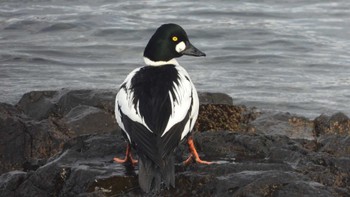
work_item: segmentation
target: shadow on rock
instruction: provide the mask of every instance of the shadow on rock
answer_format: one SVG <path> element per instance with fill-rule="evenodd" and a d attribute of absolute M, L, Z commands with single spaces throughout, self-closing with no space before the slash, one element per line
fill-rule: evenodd
<path fill-rule="evenodd" d="M 112 162 L 112 158 L 116 155 L 123 155 L 125 144 L 121 136 L 108 134 L 80 136 L 69 141 L 65 144 L 62 153 L 48 160 L 46 164 L 31 172 L 9 172 L 0 176 L 0 192 L 9 196 L 20 195 L 41 196 L 137 196 L 143 195 L 148 196 L 156 195 L 163 196 L 248 196 L 252 195 L 261 196 L 344 196 L 349 192 L 350 162 L 348 157 L 333 155 L 320 149 L 319 151 L 313 151 L 303 148 L 305 139 L 299 140 L 292 139 L 285 136 L 268 136 L 260 134 L 242 134 L 225 131 L 207 132 L 195 133 L 194 138 L 200 152 L 204 159 L 210 159 L 218 163 L 210 165 L 204 165 L 192 164 L 184 167 L 180 162 L 187 157 L 186 144 L 181 144 L 177 152 L 183 156 L 178 158 L 176 170 L 176 188 L 164 189 L 156 194 L 144 194 L 138 186 L 137 175 L 137 169 Z M 336 138 L 332 141 L 342 141 L 342 138 Z"/>
<path fill-rule="evenodd" d="M 138 168 L 114 163 L 112 157 L 123 157 L 126 145 L 114 120 L 114 98 L 117 91 L 107 90 L 64 90 L 57 91 L 46 91 L 32 92 L 24 95 L 17 105 L 0 104 L 0 174 L 0 196 L 316 196 L 347 196 L 350 192 L 350 156 L 349 117 L 340 113 L 330 116 L 321 115 L 313 121 L 286 113 L 271 113 L 261 112 L 253 108 L 232 105 L 232 99 L 225 94 L 211 93 L 200 93 L 200 112 L 194 137 L 197 148 L 203 159 L 215 161 L 213 165 L 204 165 L 192 164 L 184 167 L 181 162 L 188 157 L 188 148 L 186 143 L 181 143 L 176 151 L 176 188 L 164 189 L 156 194 L 145 194 L 139 189 L 137 178 Z"/>

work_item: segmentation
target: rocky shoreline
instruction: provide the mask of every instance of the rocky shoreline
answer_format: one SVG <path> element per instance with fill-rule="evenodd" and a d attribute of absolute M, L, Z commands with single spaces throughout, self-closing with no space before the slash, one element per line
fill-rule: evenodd
<path fill-rule="evenodd" d="M 189 166 L 184 166 L 180 163 L 188 154 L 185 143 L 180 145 L 176 153 L 178 164 L 176 168 L 176 189 L 162 190 L 159 196 L 303 196 L 350 196 L 350 119 L 340 112 L 331 116 L 321 115 L 313 120 L 286 113 L 274 113 L 262 112 L 256 109 L 233 105 L 232 100 L 228 95 L 217 93 L 200 93 L 200 113 L 194 132 L 195 142 L 204 159 L 216 161 L 216 164 L 206 166 L 194 164 Z M 35 91 L 25 94 L 15 106 L 0 102 L 0 196 L 145 196 L 138 187 L 137 178 L 137 168 L 114 163 L 112 159 L 115 155 L 122 156 L 126 145 L 114 118 L 114 104 L 115 90 L 75 90 L 63 89 L 56 91 Z"/>

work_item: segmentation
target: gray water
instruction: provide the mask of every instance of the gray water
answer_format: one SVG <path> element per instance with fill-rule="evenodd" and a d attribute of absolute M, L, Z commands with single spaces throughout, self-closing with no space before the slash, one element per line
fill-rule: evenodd
<path fill-rule="evenodd" d="M 68 1 L 31 0 L 27 1 L 13 0 L 8 2 L 0 1 L 0 102 L 16 103 L 25 92 L 36 90 L 48 90 L 64 88 L 117 88 L 131 70 L 143 65 L 142 52 L 148 40 L 159 25 L 170 22 L 177 23 L 184 27 L 194 45 L 207 54 L 207 57 L 183 57 L 178 60 L 181 65 L 187 69 L 198 90 L 227 93 L 234 98 L 234 103 L 257 107 L 262 110 L 285 111 L 313 118 L 322 113 L 330 114 L 340 110 L 350 116 L 350 0 L 308 0 L 220 1 L 155 1 L 82 0 Z"/>

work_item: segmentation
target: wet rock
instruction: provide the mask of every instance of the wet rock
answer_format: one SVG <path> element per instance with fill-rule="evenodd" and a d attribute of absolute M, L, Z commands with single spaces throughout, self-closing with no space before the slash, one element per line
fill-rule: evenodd
<path fill-rule="evenodd" d="M 234 196 L 322 196 L 326 197 L 328 196 L 332 196 L 332 191 L 329 191 L 329 189 L 323 185 L 316 182 L 312 181 L 306 177 L 294 172 L 286 172 L 275 170 L 269 171 L 244 171 L 237 173 L 231 175 L 226 177 L 220 177 L 217 183 L 218 196 L 229 196 L 230 194 Z"/>
<path fill-rule="evenodd" d="M 117 126 L 114 115 L 114 108 L 115 96 L 118 90 L 75 90 L 64 89 L 56 91 L 35 91 L 27 93 L 22 97 L 16 106 L 5 104 L 0 104 L 0 173 L 6 172 L 12 170 L 26 170 L 35 169 L 42 165 L 40 161 L 45 160 L 61 151 L 64 143 L 70 139 L 80 135 L 99 133 L 120 133 L 120 128 Z M 231 103 L 232 99 L 225 94 L 217 93 L 201 93 L 200 97 L 201 101 L 216 103 Z"/>
<path fill-rule="evenodd" d="M 200 93 L 201 104 L 199 116 L 194 137 L 197 148 L 202 158 L 217 162 L 209 166 L 193 164 L 185 167 L 180 163 L 188 157 L 188 148 L 185 143 L 181 144 L 176 151 L 176 188 L 165 189 L 156 194 L 144 194 L 139 188 L 137 178 L 138 168 L 127 165 L 121 165 L 111 161 L 114 156 L 123 157 L 126 145 L 114 120 L 114 104 L 115 90 L 70 90 L 65 89 L 57 91 L 39 91 L 26 94 L 16 106 L 0 104 L 0 189 L 0 196 L 150 196 L 154 195 L 167 196 L 347 196 L 350 192 L 350 156 L 349 119 L 343 114 L 336 114 L 330 117 L 322 115 L 313 121 L 286 113 L 273 113 L 260 112 L 253 108 L 232 105 L 232 99 L 223 94 L 209 93 Z"/>
<path fill-rule="evenodd" d="M 115 97 L 117 93 L 117 90 L 105 90 L 101 89 L 85 90 L 68 90 L 64 89 L 60 91 L 59 91 L 58 95 L 60 95 L 57 104 L 57 109 L 58 113 L 63 115 L 68 113 L 69 112 L 75 107 L 82 105 L 91 106 L 104 110 L 112 114 L 114 113 L 114 107 Z"/>
<path fill-rule="evenodd" d="M 201 104 L 199 110 L 199 114 L 194 130 L 197 131 L 211 131 L 224 130 L 237 131 L 235 132 L 241 131 L 245 131 L 249 128 L 248 124 L 259 116 L 260 112 L 255 111 L 255 109 L 250 109 L 244 106 L 238 106 L 223 104 Z"/>
<path fill-rule="evenodd" d="M 261 133 L 269 135 L 282 135 L 287 136 L 291 138 L 296 138 L 312 140 L 315 139 L 314 130 L 314 125 L 313 121 L 303 117 L 299 117 L 288 113 L 265 113 L 255 119 L 254 121 L 250 122 L 251 129 L 257 133 Z"/>
<path fill-rule="evenodd" d="M 328 135 L 324 135 L 324 136 L 319 137 L 317 143 L 318 141 L 318 151 L 320 151 L 325 152 L 338 157 L 346 157 L 350 155 L 350 136 L 329 135 Z"/>
<path fill-rule="evenodd" d="M 61 142 L 66 139 L 66 136 L 62 135 L 57 131 L 55 126 L 48 120 L 37 122 L 30 119 L 12 106 L 4 104 L 0 104 L 0 132 L 1 136 L 0 141 L 0 171 L 1 173 L 12 170 L 21 169 L 24 163 L 31 158 L 35 159 L 48 158 L 60 151 L 60 147 L 63 143 Z"/>
<path fill-rule="evenodd" d="M 181 144 L 178 150 L 184 156 L 177 160 L 176 173 L 176 188 L 164 189 L 155 195 L 163 196 L 300 196 L 304 195 L 313 196 L 342 196 L 350 191 L 349 184 L 350 172 L 349 157 L 331 155 L 323 150 L 317 151 L 312 151 L 304 148 L 302 144 L 305 139 L 299 140 L 277 135 L 269 136 L 261 134 L 243 134 L 226 131 L 207 132 L 195 133 L 194 138 L 200 152 L 204 159 L 209 159 L 217 163 L 212 165 L 204 165 L 192 164 L 184 167 L 180 162 L 187 156 L 185 144 Z M 0 191 L 6 194 L 24 195 L 65 196 L 151 196 L 156 194 L 146 195 L 140 190 L 137 180 L 138 169 L 131 166 L 126 166 L 112 162 L 112 158 L 116 155 L 120 156 L 124 155 L 125 143 L 121 135 L 105 134 L 79 136 L 70 140 L 65 144 L 62 153 L 48 160 L 46 164 L 34 171 L 15 175 L 11 172 L 0 175 Z"/>
<path fill-rule="evenodd" d="M 79 194 L 90 191 L 90 185 L 95 184 L 96 180 L 102 179 L 106 176 L 115 176 L 120 179 L 119 175 L 125 176 L 125 171 L 124 166 L 113 164 L 112 159 L 117 153 L 122 154 L 124 151 L 124 147 L 117 148 L 117 144 L 123 144 L 124 140 L 118 135 L 94 135 L 90 136 L 81 136 L 73 139 L 67 142 L 64 147 L 61 154 L 51 158 L 45 165 L 32 172 L 26 173 L 26 179 L 23 179 L 15 191 L 15 195 L 22 196 L 76 196 Z M 8 193 L 13 192 L 8 184 L 16 178 L 12 176 L 11 172 L 3 174 L 0 178 L 0 188 L 4 188 L 2 192 Z"/>
<path fill-rule="evenodd" d="M 16 196 L 16 194 L 18 190 L 18 188 L 23 182 L 27 176 L 27 174 L 26 172 L 18 171 L 13 171 L 1 175 L 0 178 L 0 192 L 1 196 L 8 196 L 8 197 L 12 196 Z"/>
<path fill-rule="evenodd" d="M 51 116 L 58 116 L 62 117 L 68 113 L 73 109 L 81 105 L 90 106 L 96 107 L 106 111 L 112 114 L 114 113 L 114 104 L 115 96 L 117 92 L 116 90 L 105 90 L 101 89 L 91 90 L 78 90 L 63 89 L 56 91 L 35 91 L 27 93 L 22 97 L 16 106 L 20 110 L 24 112 L 28 116 L 35 120 L 40 120 L 49 118 Z"/>
<path fill-rule="evenodd" d="M 33 91 L 23 95 L 17 105 L 17 108 L 22 111 L 29 117 L 30 117 L 35 120 L 42 120 L 48 118 L 49 114 L 52 113 L 55 106 L 55 103 L 52 101 L 57 93 L 57 91 Z"/>
<path fill-rule="evenodd" d="M 30 144 L 28 140 L 29 136 L 26 132 L 26 129 L 22 120 L 22 117 L 20 113 L 16 108 L 11 105 L 1 103 L 0 106 L 0 167 L 0 173 L 8 171 L 17 169 L 21 167 L 21 162 L 25 156 L 28 152 L 23 150 Z"/>
<path fill-rule="evenodd" d="M 331 116 L 321 115 L 314 120 L 315 126 L 315 132 L 317 136 L 328 134 L 348 135 L 350 135 L 350 119 L 344 114 L 340 112 L 335 114 Z"/>
<path fill-rule="evenodd" d="M 104 160 L 93 162 L 88 159 L 93 159 L 87 150 L 95 149 L 93 147 L 87 147 L 86 143 L 81 143 L 84 137 L 74 139 L 77 145 L 69 150 L 65 150 L 58 156 L 51 158 L 46 165 L 39 168 L 34 172 L 28 172 L 27 177 L 18 187 L 16 191 L 16 195 L 21 196 L 57 196 L 62 189 L 65 189 L 67 194 L 74 193 L 75 190 L 81 190 L 87 187 L 87 181 L 91 179 L 88 178 L 94 176 L 98 170 L 98 164 L 102 164 Z M 107 151 L 101 146 L 99 146 L 99 150 L 95 150 L 96 154 L 98 152 L 102 159 Z M 119 140 L 107 141 L 111 139 L 109 138 L 102 142 L 110 144 L 113 149 L 113 144 Z M 69 186 L 64 187 L 65 183 Z M 94 140 L 92 137 L 88 140 Z M 94 165 L 97 167 L 89 167 Z M 108 157 L 109 161 L 112 158 Z M 81 154 L 83 151 L 85 155 Z M 72 184 L 68 183 L 72 182 Z"/>
<path fill-rule="evenodd" d="M 233 103 L 233 99 L 229 95 L 222 93 L 216 93 L 204 92 L 200 92 L 198 93 L 199 99 L 201 104 L 217 104 L 232 105 Z"/>
<path fill-rule="evenodd" d="M 74 108 L 64 116 L 63 121 L 65 124 L 66 128 L 76 135 L 90 134 L 95 132 L 102 133 L 106 132 L 108 133 L 113 132 L 117 130 L 115 119 L 115 117 L 109 113 L 96 107 L 83 105 L 79 105 Z"/>
<path fill-rule="evenodd" d="M 16 106 L 5 104 L 0 104 L 0 132 L 1 136 L 0 141 L 0 173 L 12 170 L 20 169 L 24 170 L 38 168 L 38 164 L 34 161 L 46 159 L 61 151 L 63 144 L 70 138 L 85 134 L 118 132 L 118 128 L 114 116 L 114 99 L 116 92 L 107 90 L 70 90 L 64 89 L 59 91 L 35 91 L 25 94 Z"/>
<path fill-rule="evenodd" d="M 0 164 L 0 171 L 1 173 L 12 170 L 22 169 L 24 163 L 31 159 L 39 159 L 48 158 L 59 152 L 63 143 L 68 137 L 58 131 L 54 124 L 49 120 L 44 120 L 39 122 L 33 121 L 12 106 L 0 104 L 0 112 L 1 116 L 0 123 L 0 132 L 1 136 L 0 141 Z"/>

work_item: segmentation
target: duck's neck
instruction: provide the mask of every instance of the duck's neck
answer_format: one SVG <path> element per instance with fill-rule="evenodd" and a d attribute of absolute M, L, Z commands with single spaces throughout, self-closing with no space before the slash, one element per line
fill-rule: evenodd
<path fill-rule="evenodd" d="M 153 66 L 160 66 L 172 64 L 173 65 L 179 66 L 179 64 L 175 58 L 171 59 L 168 61 L 153 61 L 146 57 L 144 57 L 144 61 L 146 65 Z"/>

